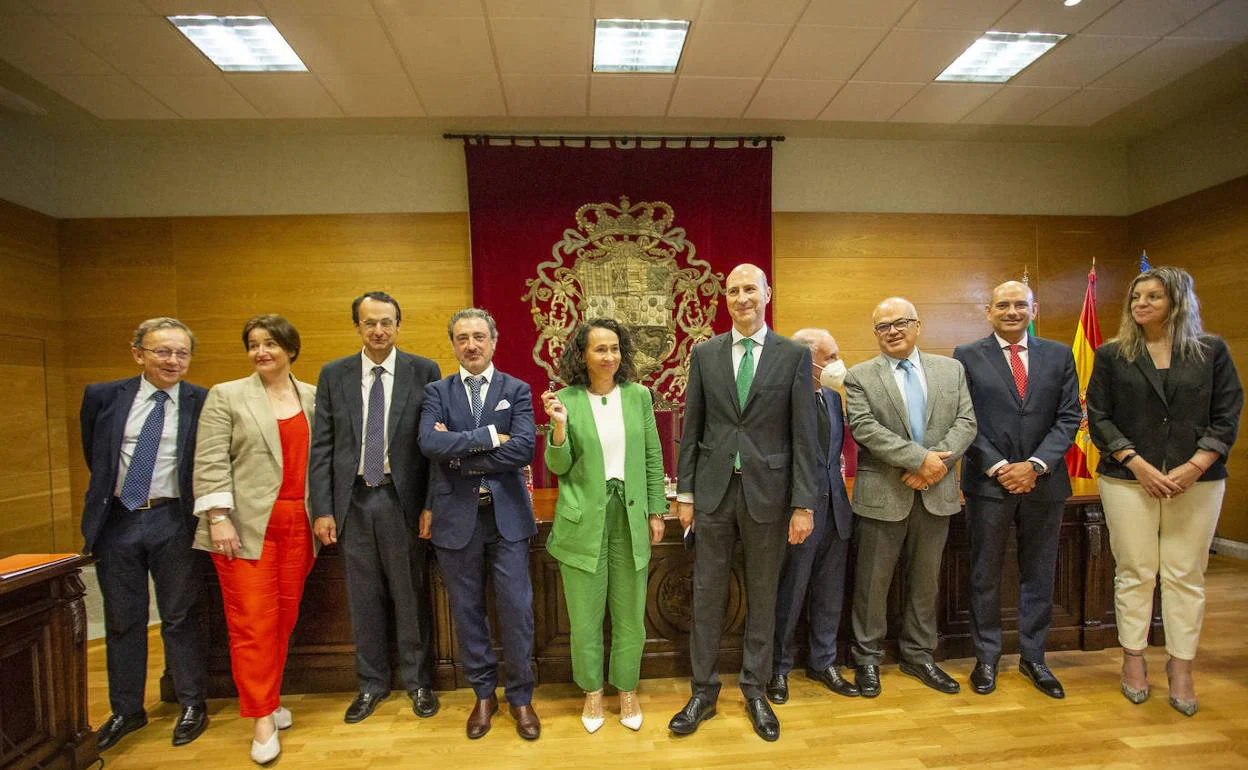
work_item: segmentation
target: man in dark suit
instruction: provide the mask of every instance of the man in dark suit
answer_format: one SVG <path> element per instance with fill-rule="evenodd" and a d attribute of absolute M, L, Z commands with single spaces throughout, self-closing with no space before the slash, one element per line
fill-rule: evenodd
<path fill-rule="evenodd" d="M 961 364 L 948 357 L 921 353 L 916 344 L 922 328 L 916 308 L 908 301 L 895 296 L 882 301 L 873 311 L 873 327 L 881 355 L 852 367 L 845 380 L 847 416 L 854 439 L 860 446 L 853 501 L 856 524 L 856 555 L 852 618 L 857 686 L 864 697 L 876 697 L 880 694 L 879 665 L 883 662 L 889 589 L 903 550 L 906 562 L 900 647 L 900 670 L 939 692 L 958 693 L 959 685 L 933 661 L 938 634 L 936 608 L 940 570 L 950 517 L 961 510 L 956 479 L 948 473 L 976 436 L 976 421 Z"/>
<path fill-rule="evenodd" d="M 175 318 L 161 317 L 144 321 L 135 332 L 130 353 L 141 369 L 141 376 L 86 387 L 80 413 L 83 450 L 90 477 L 82 517 L 84 551 L 93 554 L 104 605 L 110 706 L 112 713 L 96 734 L 100 751 L 110 748 L 125 735 L 148 724 L 144 708 L 149 610 L 148 573 L 155 584 L 165 656 L 181 709 L 173 731 L 173 745 L 185 745 L 206 729 L 205 659 L 196 611 L 199 596 L 202 553 L 190 549 L 196 524 L 192 478 L 197 421 L 208 391 L 183 381 L 195 344 L 190 330 Z"/>
<path fill-rule="evenodd" d="M 822 329 L 803 329 L 794 333 L 791 339 L 807 346 L 812 353 L 812 375 L 816 406 L 818 494 L 814 510 L 814 532 L 803 543 L 788 545 L 781 574 L 777 601 L 772 675 L 765 692 L 772 703 L 782 704 L 788 701 L 788 675 L 792 668 L 794 633 L 804 608 L 808 610 L 808 647 L 807 676 L 839 695 L 853 697 L 859 694 L 855 685 L 842 677 L 835 664 L 837 634 L 841 619 L 852 516 L 841 467 L 841 450 L 844 434 L 840 395 L 833 389 L 842 386 L 846 368 L 839 358 L 839 347 L 830 333 Z"/>
<path fill-rule="evenodd" d="M 498 660 L 492 646 L 485 592 L 487 577 L 492 575 L 495 605 L 506 664 L 505 695 L 519 735 L 531 741 L 540 737 L 540 721 L 531 704 L 534 682 L 531 660 L 534 642 L 533 594 L 529 576 L 529 539 L 537 530 L 522 468 L 531 462 L 536 441 L 530 386 L 495 369 L 492 362 L 497 340 L 495 320 L 484 310 L 469 308 L 453 314 L 447 330 L 460 368 L 457 373 L 427 386 L 420 424 L 421 450 L 434 462 L 430 511 L 422 515 L 421 536 L 432 538 L 447 587 L 466 676 L 478 698 L 465 726 L 469 739 L 480 738 L 489 731 L 493 714 L 497 711 Z"/>
<path fill-rule="evenodd" d="M 1038 309 L 1032 291 L 1023 283 L 1012 281 L 996 286 L 985 312 L 994 334 L 957 348 L 953 356 L 963 364 L 978 421 L 978 434 L 963 460 L 961 484 L 966 500 L 971 566 L 970 618 L 977 661 L 969 680 L 974 692 L 984 695 L 995 690 L 998 662 L 1002 652 L 1000 589 L 1007 539 L 1011 525 L 1015 527 L 1020 578 L 1019 619 L 1020 671 L 1049 697 L 1064 698 L 1064 689 L 1045 663 L 1045 647 L 1052 611 L 1052 596 L 1063 504 L 1072 491 L 1064 459 L 1082 419 L 1073 354 L 1069 346 L 1028 335 L 1027 330 Z"/>
<path fill-rule="evenodd" d="M 354 300 L 351 315 L 364 344 L 361 352 L 326 364 L 320 372 L 308 475 L 315 534 L 322 544 L 341 542 L 356 653 L 357 695 L 346 711 L 345 722 L 356 723 L 368 717 L 390 692 L 388 616 L 393 609 L 401 677 L 418 717 L 431 717 L 440 707 L 432 686 L 432 620 L 426 562 L 427 544 L 418 538 L 419 517 L 427 495 L 428 462 L 418 449 L 417 434 L 425 385 L 441 377 L 436 362 L 395 348 L 402 315 L 398 303 L 384 292 L 368 292 Z"/>
<path fill-rule="evenodd" d="M 694 347 L 690 355 L 683 430 L 678 464 L 677 513 L 683 527 L 696 530 L 691 639 L 692 698 L 671 720 L 668 728 L 677 735 L 692 734 L 703 720 L 714 716 L 720 687 L 717 664 L 736 541 L 741 540 L 745 559 L 747 615 L 739 683 L 746 700 L 746 710 L 757 734 L 768 742 L 779 739 L 779 722 L 763 694 L 771 673 L 778 584 L 787 544 L 803 543 L 813 530 L 813 511 L 818 495 L 815 403 L 810 391 L 811 354 L 807 348 L 767 329 L 764 312 L 772 294 L 764 272 L 754 265 L 741 264 L 728 274 L 725 293 L 733 329 Z"/>

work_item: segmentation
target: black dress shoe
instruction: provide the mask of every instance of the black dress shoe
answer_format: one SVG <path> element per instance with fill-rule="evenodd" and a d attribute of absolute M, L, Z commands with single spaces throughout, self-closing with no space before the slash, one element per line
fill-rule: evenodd
<path fill-rule="evenodd" d="M 189 744 L 202 734 L 207 727 L 208 719 L 204 703 L 183 707 L 173 729 L 172 736 L 172 745 L 179 746 Z"/>
<path fill-rule="evenodd" d="M 371 715 L 380 703 L 388 697 L 389 693 L 358 693 L 346 711 L 344 717 L 344 721 L 349 724 L 354 724 L 362 721 Z"/>
<path fill-rule="evenodd" d="M 975 693 L 983 695 L 992 693 L 996 687 L 997 665 L 977 660 L 969 678 L 972 689 Z"/>
<path fill-rule="evenodd" d="M 789 698 L 789 694 L 787 678 L 787 674 L 774 674 L 768 682 L 765 689 L 767 699 L 773 703 L 779 705 L 786 703 Z"/>
<path fill-rule="evenodd" d="M 846 697 L 856 697 L 860 695 L 859 687 L 845 679 L 840 673 L 834 664 L 821 671 L 807 669 L 807 677 L 812 680 L 820 682 L 833 692 Z"/>
<path fill-rule="evenodd" d="M 110 748 L 126 735 L 145 726 L 148 722 L 145 712 L 140 712 L 128 716 L 110 715 L 96 733 L 98 750 L 103 751 Z"/>
<path fill-rule="evenodd" d="M 748 698 L 746 704 L 746 711 L 752 723 L 755 732 L 766 741 L 773 742 L 780 738 L 780 725 L 774 712 L 764 698 Z"/>
<path fill-rule="evenodd" d="M 682 710 L 675 714 L 669 722 L 669 730 L 676 735 L 688 735 L 693 733 L 697 730 L 700 723 L 716 715 L 715 703 L 705 695 L 695 694 L 690 699 Z"/>
<path fill-rule="evenodd" d="M 946 694 L 957 694 L 960 690 L 960 684 L 934 663 L 928 663 L 914 664 L 902 661 L 899 667 L 901 672 L 919 679 L 925 685 L 933 689 Z"/>
<path fill-rule="evenodd" d="M 440 706 L 439 701 L 434 690 L 430 687 L 421 687 L 410 694 L 413 702 L 413 711 L 416 716 L 422 718 L 428 718 L 434 716 L 438 711 Z"/>
<path fill-rule="evenodd" d="M 856 667 L 856 686 L 859 692 L 863 697 L 872 698 L 879 696 L 881 692 L 881 686 L 879 676 L 879 665 L 860 665 Z"/>
<path fill-rule="evenodd" d="M 1019 670 L 1026 678 L 1030 679 L 1037 689 L 1049 696 L 1056 699 L 1063 699 L 1065 695 L 1063 687 L 1047 666 L 1041 662 L 1036 662 L 1020 659 Z"/>

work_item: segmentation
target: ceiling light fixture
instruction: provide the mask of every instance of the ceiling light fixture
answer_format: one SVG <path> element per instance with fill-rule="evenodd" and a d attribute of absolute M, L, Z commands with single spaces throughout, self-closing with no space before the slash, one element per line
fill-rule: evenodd
<path fill-rule="evenodd" d="M 672 73 L 676 70 L 690 26 L 689 20 L 601 19 L 596 19 L 593 71 L 597 73 Z"/>
<path fill-rule="evenodd" d="M 1065 34 L 1037 33 L 1015 33 L 990 31 L 975 41 L 946 69 L 935 80 L 944 82 L 1005 83 L 1065 38 Z"/>
<path fill-rule="evenodd" d="M 259 16 L 222 16 L 194 15 L 167 17 L 182 33 L 221 70 L 228 72 L 306 72 L 307 68 L 268 18 Z"/>
<path fill-rule="evenodd" d="M 1083 0 L 1064 0 L 1064 5 L 1067 7 L 1073 7 L 1079 5 Z"/>

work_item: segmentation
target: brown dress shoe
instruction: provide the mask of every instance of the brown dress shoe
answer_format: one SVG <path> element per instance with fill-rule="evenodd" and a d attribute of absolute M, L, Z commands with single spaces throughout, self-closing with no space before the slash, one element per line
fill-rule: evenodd
<path fill-rule="evenodd" d="M 476 705 L 470 713 L 466 726 L 466 731 L 468 739 L 478 739 L 490 731 L 492 717 L 499 709 L 497 696 L 492 694 L 489 698 L 477 699 Z"/>
<path fill-rule="evenodd" d="M 541 728 L 540 719 L 531 705 L 526 704 L 522 706 L 510 706 L 510 713 L 515 720 L 517 733 L 525 740 L 537 740 L 540 736 Z"/>

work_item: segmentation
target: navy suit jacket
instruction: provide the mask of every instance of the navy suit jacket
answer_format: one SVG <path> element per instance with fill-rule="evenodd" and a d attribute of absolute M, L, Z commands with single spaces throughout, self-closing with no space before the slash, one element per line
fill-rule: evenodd
<path fill-rule="evenodd" d="M 977 435 L 963 458 L 961 485 L 965 494 L 1002 499 L 1009 494 L 1000 483 L 986 475 L 986 471 L 1000 461 L 1017 462 L 1035 456 L 1048 466 L 1049 471 L 1038 477 L 1034 490 L 1026 494 L 1033 499 L 1047 501 L 1065 500 L 1073 492 L 1064 459 L 1082 420 L 1078 382 L 1072 350 L 1064 344 L 1036 337 L 1028 337 L 1028 372 L 1026 398 L 1020 399 L 1011 369 L 993 333 L 985 338 L 957 347 L 953 355 L 964 367 L 978 425 Z"/>
<path fill-rule="evenodd" d="M 830 526 L 841 540 L 849 539 L 852 531 L 852 509 L 847 494 L 841 467 L 841 450 L 844 437 L 844 423 L 840 395 L 834 390 L 825 387 L 821 389 L 830 423 L 830 442 L 828 452 L 819 458 L 819 468 L 817 472 L 820 481 L 814 510 L 815 534 L 819 534 L 820 527 Z"/>
<path fill-rule="evenodd" d="M 521 469 L 532 461 L 535 445 L 535 425 L 529 384 L 496 370 L 487 390 L 480 427 L 475 428 L 464 384 L 458 372 L 426 386 L 420 424 L 419 444 L 423 453 L 434 462 L 431 478 L 432 542 L 438 548 L 459 549 L 467 545 L 476 526 L 479 488 L 483 479 L 487 482 L 493 496 L 496 525 L 503 538 L 512 542 L 528 539 L 537 532 L 531 501 Z M 494 449 L 488 429 L 489 424 L 510 439 Z M 446 432 L 434 430 L 436 421 L 448 427 Z"/>
<path fill-rule="evenodd" d="M 81 523 L 85 553 L 91 553 L 107 519 L 116 487 L 121 447 L 128 415 L 140 386 L 140 376 L 120 380 L 89 385 L 85 388 L 80 414 L 82 445 L 90 477 L 85 499 Z M 184 381 L 179 383 L 179 408 L 177 445 L 179 498 L 188 531 L 193 530 L 198 521 L 193 514 L 194 500 L 192 476 L 198 419 L 207 395 L 207 389 Z"/>

